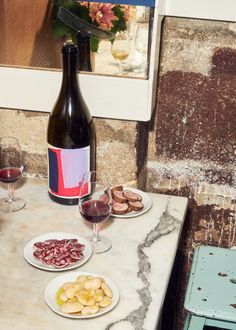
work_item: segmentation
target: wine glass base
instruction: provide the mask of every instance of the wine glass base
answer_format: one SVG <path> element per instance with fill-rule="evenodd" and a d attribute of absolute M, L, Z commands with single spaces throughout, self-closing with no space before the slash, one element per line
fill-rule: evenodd
<path fill-rule="evenodd" d="M 24 208 L 26 204 L 26 202 L 20 198 L 16 198 L 16 197 L 13 198 L 9 201 L 7 197 L 0 199 L 0 211 L 7 212 L 5 213 L 15 212 Z"/>
<path fill-rule="evenodd" d="M 93 238 L 93 236 L 89 236 L 88 239 L 92 247 L 93 251 L 94 254 L 98 254 L 103 253 L 109 250 L 112 246 L 112 244 L 110 240 L 105 237 L 99 237 L 98 240 L 94 241 Z"/>

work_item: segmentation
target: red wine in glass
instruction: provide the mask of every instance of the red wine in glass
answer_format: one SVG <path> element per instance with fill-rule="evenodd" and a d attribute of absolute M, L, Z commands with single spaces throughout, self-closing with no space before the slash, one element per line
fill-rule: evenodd
<path fill-rule="evenodd" d="M 81 214 L 85 220 L 91 223 L 99 223 L 105 220 L 109 217 L 111 211 L 110 210 L 110 205 L 100 200 L 91 200 L 84 202 L 81 206 L 80 210 Z"/>
<path fill-rule="evenodd" d="M 15 197 L 13 194 L 12 184 L 19 180 L 21 178 L 23 169 L 21 153 L 21 149 L 18 141 L 15 137 L 8 136 L 0 138 L 0 182 L 7 184 L 8 192 L 8 196 L 0 199 L 0 210 L 6 212 L 14 212 L 19 210 L 23 208 L 26 204 L 24 200 L 20 198 Z"/>
<path fill-rule="evenodd" d="M 5 183 L 12 183 L 16 182 L 20 178 L 22 174 L 22 170 L 20 168 L 12 167 L 5 167 L 7 168 L 0 169 L 0 181 L 1 181 Z"/>
<path fill-rule="evenodd" d="M 93 224 L 93 235 L 88 238 L 91 244 L 93 249 L 93 253 L 97 254 L 102 253 L 110 249 L 112 245 L 111 241 L 107 238 L 99 235 L 99 229 L 98 224 L 108 219 L 111 213 L 111 205 L 112 201 L 110 188 L 106 182 L 106 181 L 103 177 L 103 181 L 98 180 L 98 173 L 95 171 L 91 171 L 84 174 L 80 184 L 79 211 L 83 219 L 87 222 Z"/>

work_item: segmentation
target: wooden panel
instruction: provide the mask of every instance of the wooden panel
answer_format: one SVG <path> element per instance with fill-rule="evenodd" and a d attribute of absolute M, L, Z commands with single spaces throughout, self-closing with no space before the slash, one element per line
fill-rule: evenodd
<path fill-rule="evenodd" d="M 60 62 L 60 47 L 57 51 L 57 44 L 53 42 L 52 29 L 52 17 L 51 13 L 52 7 L 52 0 L 38 0 L 34 1 L 28 0 L 21 1 L 17 0 L 0 0 L 0 38 L 1 42 L 0 53 L 0 63 L 5 65 L 30 66 L 39 66 L 47 68 L 51 66 L 56 68 L 55 63 Z"/>

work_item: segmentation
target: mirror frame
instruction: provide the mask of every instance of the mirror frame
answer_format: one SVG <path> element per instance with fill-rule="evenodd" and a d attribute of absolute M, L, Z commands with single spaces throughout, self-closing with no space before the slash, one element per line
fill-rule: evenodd
<path fill-rule="evenodd" d="M 151 43 L 150 56 L 149 79 L 142 79 L 118 77 L 80 73 L 79 78 L 81 89 L 92 115 L 96 117 L 127 120 L 142 121 L 149 121 L 155 104 L 159 53 L 159 49 L 161 29 L 161 23 L 163 16 L 172 16 L 202 19 L 219 20 L 232 22 L 236 22 L 236 0 L 230 0 L 160 0 L 156 2 L 154 13 L 152 41 Z M 2 66 L 0 69 L 0 108 L 21 109 L 31 111 L 35 111 L 50 112 L 58 95 L 61 82 L 61 72 L 57 71 L 6 67 Z"/>
<path fill-rule="evenodd" d="M 92 116 L 96 117 L 127 120 L 144 121 L 148 121 L 151 117 L 152 110 L 155 102 L 153 91 L 156 87 L 159 52 L 160 33 L 162 16 L 160 16 L 161 9 L 160 4 L 163 3 L 158 1 L 157 5 L 154 9 L 152 39 L 150 49 L 149 75 L 148 79 L 132 78 L 93 74 L 82 72 L 79 75 L 79 80 L 82 93 L 91 112 Z M 0 66 L 0 108 L 21 109 L 31 111 L 50 112 L 58 96 L 61 83 L 61 78 L 62 74 L 61 70 L 30 69 L 26 68 Z"/>

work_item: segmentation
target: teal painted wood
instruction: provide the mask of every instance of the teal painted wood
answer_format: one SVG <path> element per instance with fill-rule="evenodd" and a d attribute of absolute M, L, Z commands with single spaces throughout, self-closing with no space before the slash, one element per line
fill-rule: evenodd
<path fill-rule="evenodd" d="M 204 317 L 194 316 L 196 315 L 191 315 L 189 319 L 189 321 L 187 325 L 186 330 L 202 330 L 204 327 L 205 323 L 205 319 Z"/>
<path fill-rule="evenodd" d="M 224 329 L 232 330 L 236 330 L 236 323 L 235 323 L 224 321 L 213 319 L 204 319 L 206 320 L 205 325 L 210 326 L 211 326 Z"/>
<path fill-rule="evenodd" d="M 182 330 L 188 330 L 190 321 L 191 315 L 192 314 L 188 313 L 184 324 L 184 329 Z"/>
<path fill-rule="evenodd" d="M 232 322 L 236 322 L 236 250 L 233 250 L 208 246 L 198 246 L 195 251 L 185 299 L 184 307 L 191 313 L 199 316 L 203 316 L 211 319 L 215 319 Z M 236 330 L 236 325 L 232 329 Z"/>
<path fill-rule="evenodd" d="M 200 330 L 204 329 L 204 326 L 211 326 L 215 328 L 216 329 L 215 327 L 225 329 L 232 330 L 236 330 L 236 324 L 231 322 L 223 321 L 215 319 L 211 319 L 200 316 L 193 315 L 189 313 L 188 313 L 183 330 Z"/>

